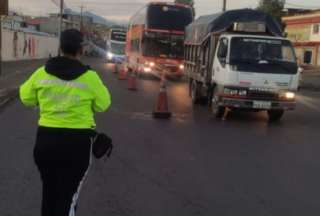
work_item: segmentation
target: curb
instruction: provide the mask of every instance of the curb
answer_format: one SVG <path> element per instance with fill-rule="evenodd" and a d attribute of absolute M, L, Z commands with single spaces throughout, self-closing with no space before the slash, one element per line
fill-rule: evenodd
<path fill-rule="evenodd" d="M 0 109 L 4 108 L 6 105 L 18 96 L 18 88 L 12 88 L 10 89 L 0 89 Z"/>

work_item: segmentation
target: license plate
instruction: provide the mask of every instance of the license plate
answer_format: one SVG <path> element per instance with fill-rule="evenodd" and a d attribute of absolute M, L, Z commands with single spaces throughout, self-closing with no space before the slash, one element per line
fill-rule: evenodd
<path fill-rule="evenodd" d="M 258 109 L 271 109 L 272 104 L 271 102 L 261 101 L 254 101 L 253 104 L 253 108 Z"/>

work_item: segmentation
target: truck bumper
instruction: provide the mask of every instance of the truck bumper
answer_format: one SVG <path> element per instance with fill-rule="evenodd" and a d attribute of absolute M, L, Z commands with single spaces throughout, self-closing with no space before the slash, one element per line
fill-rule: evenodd
<path fill-rule="evenodd" d="M 226 98 L 220 98 L 218 105 L 225 107 L 232 108 L 240 109 L 259 110 L 294 110 L 296 107 L 296 102 L 294 101 L 270 101 L 256 100 L 246 99 Z"/>

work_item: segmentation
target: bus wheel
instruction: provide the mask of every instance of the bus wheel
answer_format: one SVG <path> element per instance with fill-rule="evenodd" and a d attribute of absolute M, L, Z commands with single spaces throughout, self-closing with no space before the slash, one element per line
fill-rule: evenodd
<path fill-rule="evenodd" d="M 213 114 L 216 118 L 221 119 L 223 116 L 225 112 L 225 107 L 218 105 L 218 101 L 219 99 L 217 95 L 217 91 L 216 88 L 213 92 L 213 95 L 211 105 L 211 109 Z"/>
<path fill-rule="evenodd" d="M 284 114 L 284 110 L 268 110 L 269 122 L 276 122 L 280 121 L 281 117 L 282 118 Z"/>
<path fill-rule="evenodd" d="M 193 80 L 190 86 L 190 93 L 192 101 L 193 104 L 197 104 L 199 103 L 201 98 L 200 91 L 200 84 L 199 86 L 198 82 L 194 81 Z"/>

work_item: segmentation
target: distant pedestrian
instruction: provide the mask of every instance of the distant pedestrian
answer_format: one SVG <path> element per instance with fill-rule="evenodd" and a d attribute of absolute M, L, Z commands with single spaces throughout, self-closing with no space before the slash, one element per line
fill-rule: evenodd
<path fill-rule="evenodd" d="M 39 107 L 40 113 L 39 125 L 36 138 L 36 142 L 34 150 L 34 156 L 35 162 L 40 172 L 43 185 L 42 192 L 42 216 L 74 216 L 81 187 L 86 177 L 91 160 L 91 150 L 95 124 L 94 113 L 106 111 L 111 103 L 111 98 L 109 92 L 99 77 L 97 73 L 80 62 L 80 57 L 83 52 L 83 35 L 77 30 L 70 29 L 63 32 L 61 36 L 61 46 L 62 56 L 49 59 L 46 65 L 35 71 L 29 79 L 20 88 L 20 97 L 22 102 L 27 106 L 35 106 Z"/>

